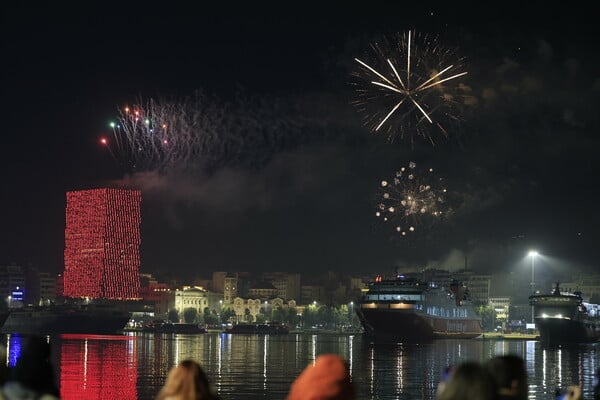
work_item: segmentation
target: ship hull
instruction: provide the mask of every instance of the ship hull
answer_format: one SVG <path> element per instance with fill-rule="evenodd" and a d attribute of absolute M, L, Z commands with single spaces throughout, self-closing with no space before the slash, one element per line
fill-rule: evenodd
<path fill-rule="evenodd" d="M 79 310 L 64 310 L 59 311 L 45 310 L 19 310 L 17 311 L 12 311 L 1 329 L 2 333 L 37 334 L 57 334 L 66 333 L 89 334 L 113 334 L 117 333 L 123 329 L 129 320 L 130 316 L 130 312 L 120 311 L 112 311 L 94 312 Z"/>
<path fill-rule="evenodd" d="M 537 318 L 536 325 L 540 334 L 540 341 L 544 343 L 551 344 L 584 343 L 596 342 L 600 340 L 600 326 L 592 321 L 584 321 L 568 319 L 548 318 Z"/>
<path fill-rule="evenodd" d="M 257 324 L 237 324 L 225 330 L 225 333 L 238 334 L 264 334 L 273 335 L 288 334 L 290 329 L 287 326 L 283 325 Z"/>
<path fill-rule="evenodd" d="M 148 333 L 154 333 L 177 334 L 202 334 L 207 332 L 205 328 L 201 327 L 197 324 L 179 323 L 160 323 L 158 324 L 151 324 L 143 328 L 141 332 Z"/>
<path fill-rule="evenodd" d="M 357 312 L 367 335 L 376 338 L 415 342 L 446 338 L 469 339 L 480 336 L 482 332 L 480 321 L 476 319 L 456 319 L 436 317 L 418 314 L 410 310 L 376 309 L 362 309 Z"/>
<path fill-rule="evenodd" d="M 538 294 L 528 297 L 533 308 L 536 326 L 540 334 L 540 342 L 547 344 L 588 343 L 600 340 L 600 305 L 584 302 L 581 292 L 561 292 L 558 281 L 551 295 Z"/>

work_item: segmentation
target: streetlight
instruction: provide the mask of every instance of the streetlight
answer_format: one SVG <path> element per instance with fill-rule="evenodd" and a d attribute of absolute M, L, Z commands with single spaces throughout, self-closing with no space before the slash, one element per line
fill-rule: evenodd
<path fill-rule="evenodd" d="M 532 275 L 531 276 L 531 288 L 532 294 L 535 294 L 535 260 L 538 255 L 538 252 L 534 250 L 530 250 L 528 254 L 531 258 Z M 534 316 L 534 307 L 532 303 L 531 310 L 531 323 L 533 324 L 535 323 Z"/>
<path fill-rule="evenodd" d="M 532 273 L 531 278 L 531 286 L 532 294 L 535 294 L 535 259 L 538 255 L 539 253 L 534 250 L 530 250 L 528 254 L 531 258 Z"/>

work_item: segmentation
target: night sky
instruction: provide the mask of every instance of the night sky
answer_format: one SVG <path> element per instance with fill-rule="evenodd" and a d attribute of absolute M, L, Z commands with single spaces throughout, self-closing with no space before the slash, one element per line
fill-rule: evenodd
<path fill-rule="evenodd" d="M 106 4 L 62 7 L 5 6 L 1 16 L 3 129 L 0 264 L 33 265 L 44 271 L 59 272 L 63 267 L 65 191 L 106 186 L 134 187 L 142 190 L 142 271 L 170 273 L 184 277 L 200 276 L 215 270 L 320 272 L 327 269 L 365 274 L 417 266 L 463 267 L 466 253 L 470 267 L 484 272 L 519 269 L 530 247 L 564 267 L 595 270 L 599 254 L 598 149 L 600 84 L 597 33 L 591 8 L 554 8 L 503 4 L 494 8 L 428 4 L 390 7 L 383 2 L 331 2 L 326 6 L 302 2 L 186 7 Z M 448 138 L 437 137 L 435 147 L 418 137 L 414 145 L 407 138 L 391 142 L 367 129 L 352 102 L 356 95 L 350 74 L 358 69 L 354 58 L 364 55 L 382 36 L 410 30 L 438 37 L 438 42 L 463 57 L 472 102 L 461 110 L 458 122 L 448 127 Z M 184 160 L 171 167 L 132 166 L 130 161 L 100 145 L 100 137 L 112 135 L 109 125 L 124 106 L 149 98 L 180 99 L 199 93 L 224 114 L 210 119 L 221 135 L 213 141 L 211 157 Z M 422 167 L 432 167 L 452 194 L 452 213 L 437 223 L 418 226 L 418 234 L 403 239 L 374 216 L 380 182 L 411 161 Z"/>

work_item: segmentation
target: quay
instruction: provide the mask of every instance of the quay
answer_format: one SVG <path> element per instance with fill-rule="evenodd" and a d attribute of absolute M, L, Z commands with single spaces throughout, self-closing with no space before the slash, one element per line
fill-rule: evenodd
<path fill-rule="evenodd" d="M 514 332 L 510 333 L 494 332 L 485 332 L 475 339 L 508 340 L 540 340 L 539 332 L 531 333 L 522 333 Z"/>

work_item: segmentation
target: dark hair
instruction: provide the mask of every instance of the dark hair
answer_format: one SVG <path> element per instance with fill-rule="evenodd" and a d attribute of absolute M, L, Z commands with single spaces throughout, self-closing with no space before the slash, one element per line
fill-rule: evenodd
<path fill-rule="evenodd" d="M 527 387 L 527 374 L 524 362 L 522 358 L 516 355 L 499 355 L 490 359 L 487 363 L 487 368 L 494 380 L 498 388 L 499 394 L 506 398 L 521 400 L 525 400 L 528 398 Z"/>
<path fill-rule="evenodd" d="M 486 368 L 479 364 L 474 362 L 464 362 L 456 367 L 450 378 L 438 395 L 438 400 L 494 400 L 496 397 L 496 387 L 492 378 Z"/>
<path fill-rule="evenodd" d="M 173 396 L 179 396 L 178 398 L 189 400 L 213 400 L 218 399 L 216 395 L 212 393 L 208 379 L 201 367 L 196 361 L 187 359 L 181 362 L 175 367 L 170 370 L 164 385 L 157 397 L 158 400 L 164 399 Z"/>

